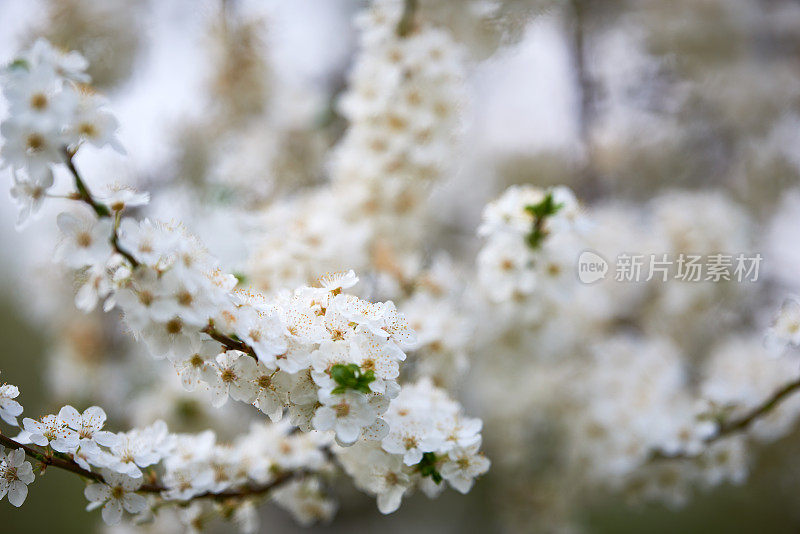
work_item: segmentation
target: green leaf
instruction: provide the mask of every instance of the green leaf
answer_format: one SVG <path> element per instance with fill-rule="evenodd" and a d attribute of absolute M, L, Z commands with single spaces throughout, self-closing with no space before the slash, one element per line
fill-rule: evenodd
<path fill-rule="evenodd" d="M 416 465 L 416 468 L 423 477 L 430 476 L 433 481 L 437 484 L 441 484 L 442 478 L 436 467 L 437 458 L 435 454 L 436 453 L 428 452 L 423 454 L 422 460 Z"/>
<path fill-rule="evenodd" d="M 547 231 L 544 228 L 545 219 L 555 214 L 563 207 L 563 203 L 555 203 L 552 192 L 548 191 L 540 202 L 536 204 L 526 206 L 525 210 L 532 215 L 533 219 L 532 227 L 530 232 L 526 237 L 526 242 L 530 247 L 535 249 L 541 246 L 542 242 L 547 235 Z"/>
<path fill-rule="evenodd" d="M 26 60 L 21 58 L 17 58 L 7 66 L 9 70 L 18 69 L 22 69 L 29 70 L 29 64 Z"/>
<path fill-rule="evenodd" d="M 331 391 L 333 394 L 344 393 L 348 388 L 357 391 L 367 394 L 370 392 L 369 384 L 375 380 L 374 372 L 370 370 L 362 372 L 359 366 L 355 364 L 336 364 L 331 367 L 330 372 L 330 377 L 339 385 Z"/>

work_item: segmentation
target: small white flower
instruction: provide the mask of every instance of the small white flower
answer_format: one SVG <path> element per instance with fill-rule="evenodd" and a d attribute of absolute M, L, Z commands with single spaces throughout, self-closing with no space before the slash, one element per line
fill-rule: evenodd
<path fill-rule="evenodd" d="M 52 164 L 62 162 L 64 158 L 60 151 L 64 141 L 59 133 L 57 125 L 50 121 L 28 116 L 14 117 L 0 123 L 0 135 L 5 139 L 0 151 L 4 166 L 8 165 L 16 169 L 26 167 L 31 174 L 40 174 Z"/>
<path fill-rule="evenodd" d="M 10 192 L 12 199 L 19 208 L 19 212 L 16 224 L 18 228 L 20 227 L 30 219 L 38 214 L 47 197 L 47 191 L 54 184 L 53 172 L 48 168 L 44 168 L 36 173 L 32 173 L 31 177 L 27 179 L 21 177 L 16 170 L 12 170 L 13 182 Z"/>
<path fill-rule="evenodd" d="M 476 418 L 459 417 L 453 420 L 453 425 L 445 430 L 445 439 L 442 450 L 446 451 L 458 447 L 469 447 L 480 443 L 481 439 L 482 421 Z"/>
<path fill-rule="evenodd" d="M 199 284 L 192 280 L 186 278 L 176 269 L 170 269 L 158 278 L 157 286 L 158 296 L 150 306 L 149 312 L 155 321 L 165 322 L 174 317 L 180 318 L 184 323 L 198 327 L 206 325 L 209 319 L 216 311 L 216 304 L 213 299 L 213 292 L 207 279 L 200 279 L 205 284 Z"/>
<path fill-rule="evenodd" d="M 76 145 L 82 142 L 87 142 L 98 148 L 108 145 L 121 154 L 125 154 L 124 148 L 115 135 L 119 125 L 115 115 L 103 108 L 105 103 L 104 99 L 96 95 L 88 94 L 81 94 L 78 102 L 74 109 L 74 114 L 65 135 L 71 145 Z"/>
<path fill-rule="evenodd" d="M 193 346 L 200 338 L 199 332 L 195 331 L 177 315 L 164 321 L 150 321 L 141 331 L 141 335 L 154 358 L 161 359 L 166 357 L 175 358 L 185 354 L 189 354 Z"/>
<path fill-rule="evenodd" d="M 194 340 L 192 350 L 186 354 L 176 354 L 170 357 L 181 380 L 183 387 L 188 391 L 193 391 L 200 382 L 204 372 L 207 368 L 215 366 L 215 358 L 224 351 L 218 342 L 209 340 Z"/>
<path fill-rule="evenodd" d="M 320 393 L 320 400 L 323 405 L 317 409 L 312 421 L 314 428 L 321 431 L 334 430 L 338 441 L 343 445 L 351 444 L 357 441 L 361 434 L 362 429 L 375 421 L 377 416 L 375 410 L 371 407 L 365 394 L 350 390 L 340 394 L 325 393 L 323 389 Z"/>
<path fill-rule="evenodd" d="M 23 449 L 12 450 L 6 455 L 2 447 L 0 447 L 0 500 L 8 493 L 8 499 L 11 504 L 16 507 L 20 507 L 25 501 L 28 491 L 27 485 L 32 483 L 35 477 L 30 462 L 25 461 L 25 453 Z"/>
<path fill-rule="evenodd" d="M 382 448 L 388 452 L 401 455 L 406 465 L 414 465 L 422 461 L 423 453 L 436 451 L 442 444 L 442 436 L 432 423 L 432 421 L 422 417 L 418 417 L 403 421 L 390 421 L 390 428 L 389 433 L 382 441 Z"/>
<path fill-rule="evenodd" d="M 79 436 L 77 432 L 71 429 L 56 415 L 47 415 L 39 421 L 28 418 L 23 418 L 23 426 L 26 432 L 29 433 L 29 438 L 32 443 L 41 446 L 51 446 L 55 451 L 64 453 L 74 451 L 77 447 L 79 443 Z"/>
<path fill-rule="evenodd" d="M 256 389 L 254 404 L 257 408 L 269 417 L 271 421 L 276 422 L 281 420 L 284 409 L 288 403 L 289 388 L 291 385 L 291 378 L 287 374 L 280 371 L 271 371 L 265 366 L 259 363 L 255 372 L 254 385 Z"/>
<path fill-rule="evenodd" d="M 152 267 L 158 266 L 166 261 L 165 257 L 174 249 L 178 236 L 164 225 L 145 219 L 138 221 L 124 216 L 120 222 L 119 233 L 119 239 L 122 246 L 133 255 L 138 261 Z"/>
<path fill-rule="evenodd" d="M 358 278 L 353 270 L 343 271 L 328 273 L 319 277 L 318 282 L 322 288 L 335 294 L 339 293 L 343 290 L 354 286 L 358 282 Z"/>
<path fill-rule="evenodd" d="M 256 377 L 256 364 L 255 360 L 243 352 L 232 350 L 216 356 L 217 365 L 210 366 L 203 371 L 203 377 L 207 383 L 213 395 L 212 404 L 216 407 L 222 406 L 227 400 L 229 396 L 234 399 L 249 403 L 253 401 L 256 391 L 254 381 Z"/>
<path fill-rule="evenodd" d="M 123 509 L 132 514 L 139 514 L 148 508 L 147 500 L 136 492 L 141 486 L 144 481 L 140 478 L 133 478 L 104 469 L 102 475 L 105 483 L 94 483 L 86 487 L 84 493 L 86 497 L 90 502 L 86 509 L 90 511 L 102 506 L 102 515 L 104 522 L 111 526 L 120 523 Z"/>
<path fill-rule="evenodd" d="M 73 268 L 80 268 L 91 265 L 105 264 L 112 252 L 110 242 L 113 222 L 108 218 L 98 219 L 94 217 L 80 217 L 67 213 L 60 213 L 57 219 L 57 223 L 63 235 L 55 254 L 56 260 L 62 262 L 66 265 Z"/>
<path fill-rule="evenodd" d="M 157 421 L 152 425 L 143 429 L 135 429 L 131 431 L 117 434 L 117 441 L 109 448 L 112 456 L 108 458 L 108 468 L 115 472 L 135 478 L 142 478 L 142 468 L 155 464 L 171 452 L 175 444 L 174 436 L 169 434 L 166 424 L 162 421 Z"/>
<path fill-rule="evenodd" d="M 103 409 L 97 406 L 88 407 L 81 415 L 74 407 L 67 405 L 60 410 L 58 415 L 59 419 L 71 429 L 77 432 L 81 445 L 91 441 L 103 446 L 110 447 L 118 442 L 117 435 L 111 432 L 101 430 L 104 426 L 107 416 Z"/>
<path fill-rule="evenodd" d="M 89 65 L 88 61 L 77 51 L 73 51 L 65 52 L 53 46 L 46 39 L 40 38 L 32 45 L 30 51 L 24 56 L 32 65 L 37 66 L 42 65 L 50 67 L 59 75 L 76 82 L 87 83 L 91 80 L 85 72 Z"/>
<path fill-rule="evenodd" d="M 381 315 L 383 323 L 381 329 L 395 342 L 402 348 L 411 349 L 416 348 L 417 341 L 417 337 L 415 332 L 409 325 L 404 314 L 398 312 L 394 304 L 391 301 L 383 303 L 383 311 Z"/>
<path fill-rule="evenodd" d="M 24 120 L 49 122 L 57 124 L 62 124 L 70 119 L 76 103 L 76 94 L 70 89 L 62 89 L 62 85 L 53 69 L 45 67 L 29 70 L 21 69 L 13 71 L 3 91 L 10 104 L 10 111 L 13 116 Z"/>
<path fill-rule="evenodd" d="M 87 313 L 95 309 L 97 305 L 100 301 L 105 299 L 104 311 L 108 311 L 114 307 L 115 303 L 115 298 L 108 298 L 111 294 L 114 288 L 109 271 L 104 264 L 99 263 L 89 267 L 85 274 L 85 281 L 76 294 L 75 300 L 75 304 L 77 308 Z"/>
<path fill-rule="evenodd" d="M 399 508 L 403 496 L 412 484 L 408 471 L 399 456 L 387 454 L 381 451 L 372 451 L 368 461 L 369 478 L 366 488 L 377 495 L 378 510 L 383 514 L 390 514 Z"/>
<path fill-rule="evenodd" d="M 456 449 L 450 452 L 446 460 L 441 467 L 440 472 L 443 478 L 454 488 L 458 491 L 465 494 L 470 490 L 474 482 L 475 478 L 487 472 L 490 466 L 490 461 L 478 452 L 479 444 L 469 447 Z"/>
<path fill-rule="evenodd" d="M 128 208 L 138 207 L 146 205 L 150 202 L 150 194 L 147 192 L 139 192 L 127 186 L 113 186 L 110 190 L 108 195 L 101 198 L 102 203 L 108 206 L 113 211 L 120 212 Z"/>
<path fill-rule="evenodd" d="M 213 484 L 214 478 L 214 473 L 209 464 L 205 463 L 192 463 L 168 470 L 163 478 L 163 482 L 167 490 L 162 493 L 163 497 L 170 500 L 180 500 L 187 501 L 198 495 L 210 490 Z"/>
<path fill-rule="evenodd" d="M 238 320 L 235 327 L 236 334 L 244 341 L 253 348 L 260 362 L 274 370 L 276 366 L 276 357 L 285 353 L 288 348 L 283 335 L 283 327 L 277 313 L 263 312 L 245 304 L 238 310 Z"/>

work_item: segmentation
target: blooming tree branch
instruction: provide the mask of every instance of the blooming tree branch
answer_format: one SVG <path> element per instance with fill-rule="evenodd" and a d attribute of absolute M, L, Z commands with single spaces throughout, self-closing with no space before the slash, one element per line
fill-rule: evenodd
<path fill-rule="evenodd" d="M 88 275 L 78 292 L 75 305 L 88 312 L 101 303 L 106 311 L 118 308 L 128 329 L 158 358 L 171 361 L 186 389 L 207 388 L 217 408 L 230 398 L 255 406 L 274 424 L 254 427 L 231 447 L 216 445 L 213 432 L 196 435 L 173 435 L 160 420 L 148 427 L 117 434 L 101 430 L 107 416 L 96 406 L 80 414 L 70 406 L 36 420 L 25 417 L 21 434 L 13 439 L 2 436 L 2 442 L 18 451 L 1 460 L 9 478 L 26 456 L 95 481 L 85 490 L 91 508 L 102 506 L 104 521 L 113 524 L 121 520 L 123 510 L 138 515 L 153 507 L 141 494 L 176 503 L 206 498 L 243 500 L 275 490 L 273 498 L 298 515 L 313 509 L 324 519 L 335 509 L 318 479 L 333 470 L 331 460 L 348 458 L 344 451 L 360 444 L 376 458 L 369 464 L 345 469 L 361 489 L 377 496 L 380 510 L 387 514 L 398 508 L 402 495 L 432 480 L 437 494 L 447 484 L 465 493 L 490 464 L 480 451 L 481 422 L 465 416 L 459 405 L 429 381 L 401 386 L 398 380 L 406 352 L 417 345 L 416 333 L 391 301 L 372 303 L 345 292 L 359 281 L 353 271 L 323 274 L 317 285 L 271 296 L 239 287 L 237 278 L 223 270 L 197 239 L 181 227 L 128 217 L 128 208 L 146 204 L 150 196 L 130 190 L 113 191 L 108 197 L 93 196 L 73 162 L 74 155 L 87 143 L 122 149 L 115 137 L 116 121 L 98 97 L 78 90 L 76 80 L 85 80 L 85 63 L 75 54 L 62 54 L 40 40 L 4 72 L 5 92 L 12 114 L 0 126 L 5 141 L 0 154 L 13 171 L 22 206 L 20 222 L 37 213 L 53 182 L 52 166 L 64 164 L 73 176 L 75 190 L 67 196 L 90 208 L 91 216 L 79 211 L 62 211 L 56 220 L 63 235 L 55 259 L 65 267 Z M 19 391 L 8 385 L 9 411 L 2 417 L 15 426 L 22 407 L 12 400 Z M 386 487 L 386 474 L 375 473 L 375 462 L 389 470 L 398 483 Z M 26 485 L 34 480 L 26 475 L 18 481 Z"/>

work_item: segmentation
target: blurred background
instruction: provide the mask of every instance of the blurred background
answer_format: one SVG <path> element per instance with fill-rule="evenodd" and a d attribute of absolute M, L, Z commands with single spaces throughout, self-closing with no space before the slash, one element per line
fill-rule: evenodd
<path fill-rule="evenodd" d="M 746 477 L 649 503 L 584 479 L 582 463 L 566 456 L 564 442 L 583 443 L 585 438 L 557 427 L 587 412 L 566 389 L 590 390 L 574 379 L 586 355 L 621 335 L 631 336 L 630 353 L 646 352 L 657 339 L 686 371 L 686 391 L 698 391 L 713 369 L 750 369 L 718 357 L 744 345 L 758 352 L 762 334 L 785 294 L 800 292 L 800 4 L 794 0 L 419 0 L 418 19 L 448 32 L 461 50 L 464 76 L 457 145 L 448 157 L 449 168 L 425 192 L 430 207 L 408 255 L 429 266 L 442 250 L 461 273 L 461 293 L 477 283 L 471 274 L 481 242 L 475 235 L 483 207 L 512 184 L 569 185 L 598 229 L 589 244 L 609 258 L 620 252 L 758 252 L 764 257 L 758 284 L 691 287 L 670 284 L 606 290 L 601 308 L 597 295 L 571 288 L 561 319 L 526 325 L 525 335 L 514 335 L 520 311 L 452 350 L 463 372 L 448 386 L 485 423 L 484 437 L 493 468 L 467 496 L 449 492 L 432 501 L 416 494 L 388 518 L 344 480 L 336 489 L 341 507 L 332 524 L 303 528 L 268 503 L 262 510 L 262 531 L 506 532 L 797 532 L 800 527 L 800 433 L 794 429 L 796 403 L 780 433 L 746 449 Z M 184 221 L 232 271 L 243 272 L 264 290 L 314 277 L 330 267 L 355 268 L 379 281 L 385 266 L 373 257 L 358 260 L 359 243 L 351 257 L 309 263 L 304 272 L 275 278 L 268 248 L 284 238 L 275 219 L 331 185 L 331 155 L 350 125 L 337 103 L 348 88 L 350 70 L 359 52 L 359 34 L 353 18 L 369 3 L 355 0 L 105 0 L 0 0 L 0 64 L 11 62 L 20 48 L 43 36 L 59 47 L 78 50 L 88 58 L 94 86 L 107 97 L 119 121 L 125 157 L 108 150 L 82 151 L 77 164 L 92 183 L 125 183 L 152 192 L 149 212 Z M 116 314 L 72 312 L 73 281 L 49 262 L 57 238 L 53 210 L 18 234 L 13 227 L 16 213 L 6 195 L 0 195 L 0 379 L 19 386 L 26 414 L 49 413 L 65 403 L 103 406 L 119 430 L 164 418 L 175 432 L 215 428 L 222 436 L 233 437 L 255 415 L 244 407 L 211 408 L 205 398 L 185 392 L 121 332 Z M 81 482 L 52 469 L 34 486 L 23 509 L 0 505 L 3 532 L 83 532 L 102 529 L 97 513 L 85 513 Z M 786 374 L 770 369 L 754 390 L 763 397 L 778 386 Z M 568 310 L 583 303 L 593 312 L 576 319 Z M 422 349 L 419 362 L 442 349 L 432 343 Z M 436 377 L 439 367 L 418 363 Z M 562 378 L 569 355 L 569 381 Z"/>

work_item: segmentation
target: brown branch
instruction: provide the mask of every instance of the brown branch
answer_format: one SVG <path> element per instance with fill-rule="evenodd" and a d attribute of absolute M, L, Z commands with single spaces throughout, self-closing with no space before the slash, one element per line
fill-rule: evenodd
<path fill-rule="evenodd" d="M 76 188 L 76 192 L 74 198 L 85 203 L 92 208 L 96 215 L 100 218 L 111 217 L 111 211 L 108 206 L 97 201 L 92 195 L 74 164 L 73 159 L 74 153 L 70 151 L 67 147 L 63 147 L 63 154 L 65 157 L 65 164 L 70 171 L 74 178 Z M 118 224 L 118 218 L 114 223 L 112 234 L 110 242 L 114 250 L 125 258 L 130 262 L 132 267 L 138 266 L 139 262 L 134 258 L 132 254 L 120 246 L 117 230 Z"/>
<path fill-rule="evenodd" d="M 705 438 L 704 443 L 708 445 L 713 443 L 725 437 L 735 433 L 747 430 L 754 422 L 771 411 L 789 396 L 800 389 L 800 378 L 785 385 L 776 391 L 761 403 L 744 414 L 729 421 L 720 423 L 715 433 Z M 659 449 L 655 449 L 651 454 L 651 460 L 666 459 L 688 459 L 695 458 L 700 455 L 694 455 L 681 451 L 674 453 L 668 453 Z"/>
<path fill-rule="evenodd" d="M 208 335 L 213 339 L 219 342 L 229 350 L 235 350 L 243 352 L 258 360 L 257 356 L 253 348 L 244 342 L 226 335 L 221 332 L 214 327 L 213 323 L 211 323 L 203 329 L 202 332 Z"/>
<path fill-rule="evenodd" d="M 101 483 L 105 483 L 103 475 L 86 470 L 73 461 L 55 456 L 50 452 L 19 443 L 12 439 L 0 433 L 0 445 L 13 449 L 23 449 L 28 456 L 38 461 L 42 464 L 71 472 L 85 478 Z M 295 479 L 312 474 L 304 469 L 294 471 L 285 471 L 279 474 L 269 483 L 257 486 L 248 486 L 219 493 L 205 492 L 194 496 L 191 500 L 209 498 L 219 500 L 244 498 L 262 495 L 277 487 Z M 136 492 L 159 494 L 168 489 L 158 482 L 144 483 Z"/>
<path fill-rule="evenodd" d="M 86 478 L 100 482 L 103 482 L 103 478 L 100 474 L 91 472 L 84 469 L 72 461 L 67 460 L 54 456 L 51 452 L 40 451 L 30 446 L 16 442 L 16 441 L 0 433 L 0 445 L 14 449 L 23 449 L 28 457 L 33 458 L 46 466 L 51 466 L 72 472 Z"/>
<path fill-rule="evenodd" d="M 417 8 L 418 0 L 405 0 L 403 12 L 400 20 L 397 25 L 396 32 L 399 37 L 405 37 L 409 35 L 415 27 L 414 18 Z"/>
<path fill-rule="evenodd" d="M 785 399 L 800 388 L 800 378 L 787 384 L 775 392 L 770 397 L 754 408 L 742 416 L 721 424 L 717 433 L 706 440 L 707 443 L 715 441 L 726 435 L 739 431 L 747 429 L 753 422 L 763 415 L 767 414 Z"/>

